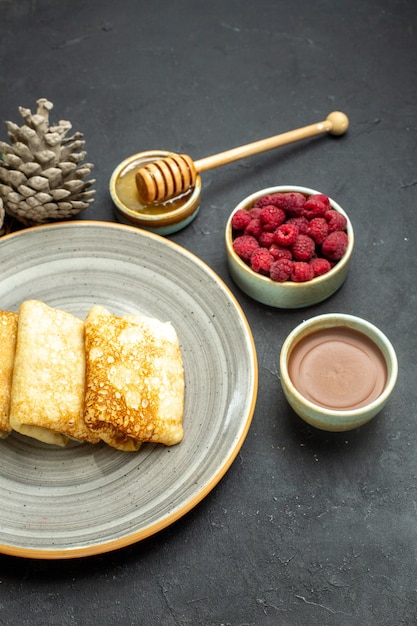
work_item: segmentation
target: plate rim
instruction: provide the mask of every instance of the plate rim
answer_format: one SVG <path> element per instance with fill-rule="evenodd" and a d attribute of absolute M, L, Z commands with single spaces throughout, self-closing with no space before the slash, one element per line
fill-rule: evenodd
<path fill-rule="evenodd" d="M 249 345 L 253 371 L 253 379 L 252 388 L 248 410 L 244 418 L 242 431 L 228 455 L 198 492 L 179 506 L 171 513 L 141 529 L 112 540 L 83 546 L 65 548 L 61 547 L 48 549 L 42 548 L 32 548 L 15 545 L 0 543 L 0 553 L 6 555 L 32 559 L 55 560 L 85 557 L 108 553 L 135 544 L 156 534 L 173 524 L 192 510 L 216 487 L 230 468 L 237 456 L 247 436 L 253 417 L 257 400 L 259 371 L 255 341 L 247 318 L 235 295 L 221 277 L 204 261 L 195 254 L 176 242 L 150 231 L 121 223 L 88 219 L 84 220 L 77 219 L 66 222 L 57 222 L 33 226 L 7 234 L 0 238 L 0 255 L 3 243 L 24 236 L 30 236 L 31 231 L 69 229 L 83 227 L 92 227 L 124 231 L 157 241 L 161 244 L 167 245 L 189 259 L 192 263 L 197 265 L 206 273 L 220 286 L 233 305 L 244 326 Z"/>

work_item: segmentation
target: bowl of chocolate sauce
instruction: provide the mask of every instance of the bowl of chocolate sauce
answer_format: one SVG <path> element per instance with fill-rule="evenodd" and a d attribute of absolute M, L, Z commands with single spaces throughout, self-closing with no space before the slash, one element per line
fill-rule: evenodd
<path fill-rule="evenodd" d="M 280 353 L 280 378 L 285 397 L 292 408 L 303 420 L 320 429 L 330 431 L 344 431 L 359 427 L 369 421 L 379 413 L 386 404 L 396 384 L 398 373 L 398 363 L 395 351 L 390 341 L 382 331 L 366 320 L 348 314 L 331 313 L 317 316 L 303 322 L 292 331 L 285 340 Z"/>

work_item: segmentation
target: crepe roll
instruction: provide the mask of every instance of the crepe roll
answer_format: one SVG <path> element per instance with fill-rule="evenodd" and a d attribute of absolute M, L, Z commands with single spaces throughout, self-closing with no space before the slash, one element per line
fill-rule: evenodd
<path fill-rule="evenodd" d="M 20 433 L 50 444 L 65 446 L 70 438 L 91 443 L 99 442 L 99 437 L 88 429 L 83 418 L 83 410 L 85 386 L 84 322 L 70 313 L 54 308 L 35 300 L 29 300 L 22 303 L 19 310 L 18 325 L 10 410 L 10 424 L 13 429 Z"/>
<path fill-rule="evenodd" d="M 86 377 L 85 420 L 90 429 L 97 433 L 108 444 L 123 451 L 133 451 L 138 449 L 142 442 L 160 443 L 170 446 L 178 443 L 183 439 L 184 377 L 182 358 L 178 338 L 172 324 L 141 315 L 115 316 L 102 306 L 93 306 L 85 321 L 86 355 Z"/>
<path fill-rule="evenodd" d="M 0 438 L 6 438 L 12 430 L 9 417 L 12 379 L 16 342 L 18 319 L 18 315 L 16 312 L 0 311 L 0 412 Z"/>

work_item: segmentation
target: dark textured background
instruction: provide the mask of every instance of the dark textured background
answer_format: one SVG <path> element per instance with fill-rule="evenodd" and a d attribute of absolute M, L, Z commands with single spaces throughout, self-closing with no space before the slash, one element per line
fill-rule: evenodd
<path fill-rule="evenodd" d="M 416 274 L 417 3 L 413 0 L 205 0 L 70 0 L 52 1 L 0 0 L 0 120 L 20 121 L 18 105 L 34 109 L 37 98 L 46 97 L 54 103 L 53 119 L 70 119 L 74 129 L 85 133 L 89 160 L 95 164 L 97 198 L 84 219 L 114 220 L 108 189 L 110 175 L 119 162 L 135 152 L 157 148 L 189 153 L 194 159 L 320 120 L 333 110 L 346 111 L 351 123 L 346 137 L 319 137 L 204 173 L 202 207 L 195 222 L 171 238 L 201 257 L 223 278 L 237 296 L 252 327 L 258 353 L 260 377 L 258 402 L 249 435 L 230 471 L 210 495 L 182 520 L 150 539 L 116 552 L 76 561 L 44 562 L 0 556 L 0 625 L 60 625 L 262 626 L 267 625 L 410 626 L 417 623 L 416 561 L 417 545 L 415 342 Z M 300 184 L 330 195 L 350 214 L 357 240 L 351 272 L 343 288 L 329 300 L 306 310 L 280 311 L 253 302 L 232 285 L 226 269 L 223 236 L 225 222 L 233 207 L 248 193 L 274 184 Z M 328 434 L 310 428 L 293 415 L 283 399 L 278 376 L 278 352 L 287 333 L 303 319 L 325 312 L 344 312 L 362 316 L 382 328 L 397 349 L 401 372 L 395 391 L 384 411 L 369 425 L 344 434 Z M 7 139 L 4 125 L 0 137 Z"/>

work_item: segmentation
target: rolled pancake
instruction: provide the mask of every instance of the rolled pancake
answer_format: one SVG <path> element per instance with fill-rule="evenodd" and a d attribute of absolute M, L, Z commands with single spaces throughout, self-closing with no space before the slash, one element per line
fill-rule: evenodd
<path fill-rule="evenodd" d="M 27 300 L 20 306 L 12 387 L 10 414 L 10 425 L 16 431 L 47 443 L 65 446 L 69 438 L 92 443 L 99 441 L 99 437 L 90 431 L 84 422 L 83 413 L 85 379 L 84 322 L 68 312 L 53 308 L 37 300 Z"/>
<path fill-rule="evenodd" d="M 0 311 L 0 343 L 1 347 L 0 354 L 0 438 L 6 438 L 12 430 L 9 418 L 12 378 L 16 343 L 18 316 L 17 312 Z"/>
<path fill-rule="evenodd" d="M 105 307 L 93 306 L 85 321 L 86 353 L 86 376 L 85 421 L 109 445 L 125 451 L 136 451 L 142 442 L 161 443 L 170 446 L 178 443 L 183 439 L 184 376 L 181 352 L 177 335 L 171 324 L 141 315 L 114 316 Z"/>

